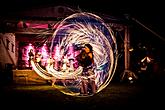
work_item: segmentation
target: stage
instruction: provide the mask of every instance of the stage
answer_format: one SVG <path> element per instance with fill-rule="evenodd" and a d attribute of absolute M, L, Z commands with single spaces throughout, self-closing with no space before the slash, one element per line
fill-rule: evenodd
<path fill-rule="evenodd" d="M 13 70 L 13 83 L 16 84 L 23 84 L 27 85 L 32 84 L 47 84 L 48 82 L 48 81 L 39 76 L 34 70 L 26 69 L 24 70 Z"/>

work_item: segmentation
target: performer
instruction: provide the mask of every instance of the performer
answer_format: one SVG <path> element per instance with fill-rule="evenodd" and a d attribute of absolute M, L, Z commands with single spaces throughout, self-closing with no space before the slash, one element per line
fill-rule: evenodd
<path fill-rule="evenodd" d="M 28 54 L 29 58 L 28 62 L 29 60 L 29 67 L 31 67 L 31 60 L 35 59 L 34 58 L 34 54 L 33 49 L 30 49 L 30 50 Z"/>
<path fill-rule="evenodd" d="M 94 65 L 93 54 L 93 50 L 91 45 L 89 44 L 85 44 L 84 49 L 83 47 L 81 52 L 77 57 L 78 62 L 79 60 L 79 65 L 80 65 L 85 68 L 90 67 L 88 66 L 92 66 L 93 63 Z"/>
<path fill-rule="evenodd" d="M 50 68 L 52 65 L 53 67 L 54 61 L 55 60 L 51 57 L 50 56 L 47 60 L 47 71 L 49 67 Z"/>
<path fill-rule="evenodd" d="M 42 57 L 41 52 L 37 51 L 35 58 L 36 58 L 36 62 L 41 66 L 42 66 L 41 63 L 41 61 Z"/>
<path fill-rule="evenodd" d="M 93 55 L 93 49 L 91 45 L 89 44 L 85 44 L 84 48 L 82 48 L 82 50 L 80 54 L 78 55 L 77 60 L 79 61 L 79 65 L 83 67 L 82 80 L 82 82 L 80 86 L 81 86 L 80 89 L 81 94 L 87 95 L 85 94 L 91 94 L 96 92 L 95 77 L 95 75 L 93 69 L 94 62 Z"/>

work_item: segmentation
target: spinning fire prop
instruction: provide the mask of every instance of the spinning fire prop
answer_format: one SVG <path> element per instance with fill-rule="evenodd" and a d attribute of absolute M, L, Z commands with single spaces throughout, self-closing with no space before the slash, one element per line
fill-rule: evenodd
<path fill-rule="evenodd" d="M 76 96 L 91 96 L 105 88 L 110 82 L 114 74 L 116 68 L 117 62 L 117 46 L 115 37 L 111 28 L 107 26 L 101 18 L 94 14 L 90 13 L 82 12 L 84 13 L 76 13 L 66 18 L 59 23 L 52 37 L 50 48 L 49 46 L 50 51 L 48 54 L 44 66 L 46 67 L 44 68 L 39 64 L 40 59 L 32 58 L 30 62 L 34 70 L 42 77 L 47 80 L 52 80 L 52 86 L 58 88 L 62 92 L 69 95 Z"/>

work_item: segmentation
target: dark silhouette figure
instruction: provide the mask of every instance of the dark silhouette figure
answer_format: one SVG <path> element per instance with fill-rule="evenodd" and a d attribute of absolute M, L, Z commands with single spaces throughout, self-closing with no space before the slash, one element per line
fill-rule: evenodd
<path fill-rule="evenodd" d="M 32 50 L 31 48 L 28 54 L 29 58 L 28 62 L 29 60 L 29 67 L 31 67 L 31 60 L 35 59 L 34 58 L 33 48 Z"/>

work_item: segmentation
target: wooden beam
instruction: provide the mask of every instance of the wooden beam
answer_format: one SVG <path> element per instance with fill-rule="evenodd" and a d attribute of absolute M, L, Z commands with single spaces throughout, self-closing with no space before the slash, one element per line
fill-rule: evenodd
<path fill-rule="evenodd" d="M 17 29 L 14 33 L 19 34 L 37 34 L 35 35 L 39 34 L 48 35 L 52 35 L 54 31 L 55 30 L 49 29 L 43 29 L 29 28 L 23 29 L 25 28 L 21 29 Z"/>

